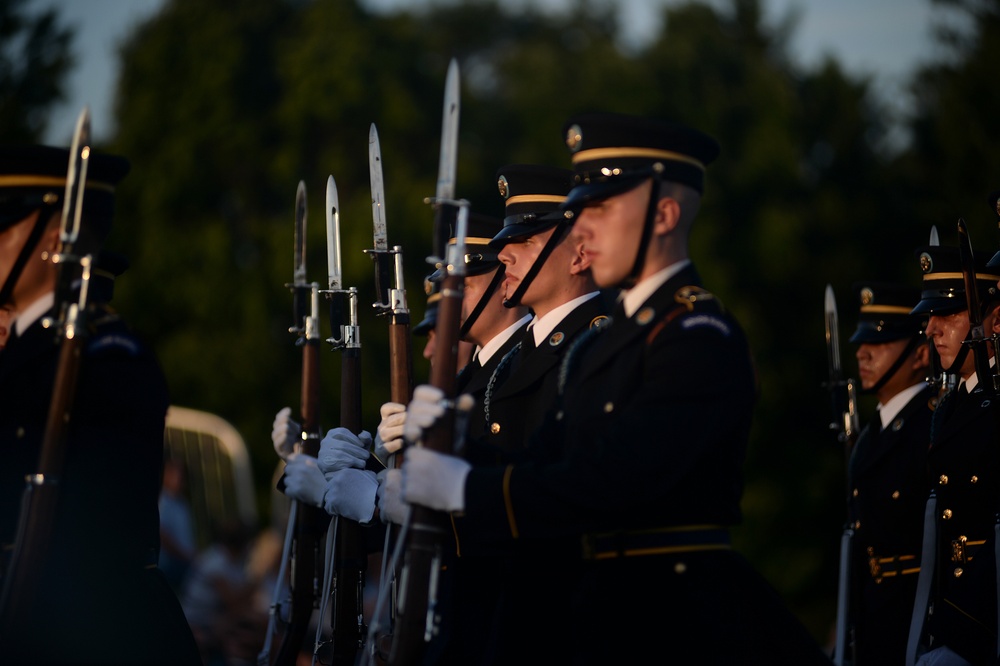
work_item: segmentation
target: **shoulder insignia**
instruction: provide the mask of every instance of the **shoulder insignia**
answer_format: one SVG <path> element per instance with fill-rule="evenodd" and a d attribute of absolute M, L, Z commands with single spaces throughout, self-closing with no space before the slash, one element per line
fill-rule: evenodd
<path fill-rule="evenodd" d="M 689 312 L 693 311 L 695 303 L 713 300 L 717 300 L 714 295 L 702 288 L 697 286 L 684 286 L 677 290 L 674 295 L 674 300 L 678 303 L 685 306 Z"/>
<path fill-rule="evenodd" d="M 559 331 L 552 334 L 549 338 L 548 343 L 551 347 L 555 347 L 560 345 L 565 339 L 565 334 Z"/>
<path fill-rule="evenodd" d="M 610 324 L 610 318 L 605 315 L 601 315 L 592 319 L 588 327 L 589 328 L 599 328 L 604 327 Z"/>

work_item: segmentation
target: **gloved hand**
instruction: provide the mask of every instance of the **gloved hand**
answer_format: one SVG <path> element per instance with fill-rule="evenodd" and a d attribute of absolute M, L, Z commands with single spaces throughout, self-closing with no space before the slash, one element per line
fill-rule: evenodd
<path fill-rule="evenodd" d="M 405 415 L 404 430 L 404 437 L 407 443 L 414 444 L 422 440 L 423 431 L 429 428 L 443 415 L 445 408 L 443 391 L 431 385 L 419 385 L 415 389 Z"/>
<path fill-rule="evenodd" d="M 374 472 L 360 469 L 349 468 L 335 471 L 327 475 L 326 491 L 323 502 L 325 510 L 332 515 L 338 515 L 362 523 L 371 522 L 375 511 L 378 483 Z"/>
<path fill-rule="evenodd" d="M 403 447 L 403 434 L 406 417 L 406 406 L 395 402 L 387 402 L 382 405 L 380 409 L 381 420 L 377 428 L 375 443 L 375 456 L 381 460 L 386 460 L 387 456 L 396 452 Z"/>
<path fill-rule="evenodd" d="M 381 470 L 377 475 L 378 484 L 377 493 L 378 506 L 382 523 L 388 523 L 401 524 L 405 521 L 411 506 L 402 500 L 402 473 L 399 468 Z"/>
<path fill-rule="evenodd" d="M 317 459 L 302 453 L 293 453 L 288 457 L 284 473 L 285 495 L 317 507 L 323 507 L 323 501 L 327 483 L 323 473 L 319 468 Z"/>
<path fill-rule="evenodd" d="M 291 411 L 290 407 L 283 407 L 275 416 L 271 435 L 274 448 L 280 458 L 287 461 L 288 457 L 295 451 L 295 444 L 301 440 L 301 425 L 290 418 Z"/>
<path fill-rule="evenodd" d="M 370 433 L 363 431 L 358 435 L 343 427 L 329 430 L 321 442 L 318 458 L 320 469 L 327 475 L 334 471 L 352 468 L 363 469 L 370 454 L 372 439 Z"/>
<path fill-rule="evenodd" d="M 402 497 L 405 502 L 412 504 L 420 504 L 432 509 L 451 512 L 464 510 L 464 488 L 466 478 L 472 466 L 466 461 L 457 457 L 436 452 L 421 446 L 413 446 L 406 449 L 401 470 L 402 476 Z"/>

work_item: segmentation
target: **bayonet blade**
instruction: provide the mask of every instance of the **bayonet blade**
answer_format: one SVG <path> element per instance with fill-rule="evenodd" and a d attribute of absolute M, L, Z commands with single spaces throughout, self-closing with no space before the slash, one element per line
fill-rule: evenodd
<path fill-rule="evenodd" d="M 457 60 L 453 58 L 450 62 L 446 76 L 439 164 L 436 192 L 436 199 L 454 199 L 457 162 L 458 127 L 460 105 L 459 71 Z"/>
<path fill-rule="evenodd" d="M 388 251 L 386 220 L 384 206 L 384 186 L 381 155 L 378 135 L 376 127 L 373 122 L 370 127 L 369 140 L 369 152 L 370 182 L 372 202 L 374 250 L 378 252 Z"/>
<path fill-rule="evenodd" d="M 307 215 L 306 186 L 304 181 L 300 180 L 297 187 L 295 201 L 294 253 L 293 270 L 293 284 L 300 286 L 306 282 L 306 235 Z"/>
<path fill-rule="evenodd" d="M 932 225 L 929 237 L 929 246 L 937 246 L 940 244 L 939 241 L 938 231 L 937 230 L 936 225 Z"/>
<path fill-rule="evenodd" d="M 339 198 L 337 188 L 333 176 L 329 175 L 327 183 L 326 194 L 327 249 L 328 253 L 328 265 L 329 277 L 328 284 L 330 290 L 342 290 L 342 273 L 339 219 Z"/>
<path fill-rule="evenodd" d="M 62 225 L 60 235 L 63 251 L 67 251 L 76 241 L 78 237 L 82 218 L 82 206 L 90 154 L 90 116 L 89 107 L 85 105 L 78 117 L 71 145 L 63 207 Z"/>
<path fill-rule="evenodd" d="M 831 385 L 841 379 L 842 373 L 842 368 L 840 356 L 839 333 L 838 327 L 839 325 L 837 307 L 833 287 L 828 283 L 825 294 L 825 330 L 828 355 L 829 374 Z"/>

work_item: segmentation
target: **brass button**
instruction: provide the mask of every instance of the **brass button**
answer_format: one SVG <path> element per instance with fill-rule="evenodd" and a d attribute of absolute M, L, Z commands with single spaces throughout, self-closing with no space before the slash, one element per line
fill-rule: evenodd
<path fill-rule="evenodd" d="M 951 519 L 953 514 L 952 510 L 948 509 L 945 509 L 942 514 L 942 518 L 946 520 Z"/>
<path fill-rule="evenodd" d="M 682 562 L 679 562 L 674 565 L 674 572 L 677 574 L 682 574 L 686 572 L 686 564 Z"/>
<path fill-rule="evenodd" d="M 899 499 L 900 495 L 899 490 L 892 492 L 891 497 L 894 501 L 895 500 Z"/>
<path fill-rule="evenodd" d="M 973 475 L 970 480 L 970 483 L 974 484 L 978 482 L 978 477 L 977 475 Z"/>
<path fill-rule="evenodd" d="M 855 488 L 854 487 L 852 494 L 854 497 L 858 497 L 859 493 L 859 489 Z"/>
<path fill-rule="evenodd" d="M 861 525 L 861 523 L 858 519 L 854 524 L 854 529 L 859 529 Z"/>
<path fill-rule="evenodd" d="M 943 474 L 939 476 L 939 484 L 942 485 L 947 485 L 948 483 L 948 476 Z"/>
<path fill-rule="evenodd" d="M 610 413 L 614 410 L 614 406 L 613 402 L 609 402 L 605 403 L 604 408 L 603 408 L 605 413 Z"/>
<path fill-rule="evenodd" d="M 490 430 L 492 434 L 497 434 L 500 432 L 501 428 L 500 424 L 496 422 L 494 422 L 490 424 Z"/>
<path fill-rule="evenodd" d="M 961 567 L 956 567 L 953 572 L 953 574 L 955 578 L 959 578 L 963 575 L 964 571 Z"/>

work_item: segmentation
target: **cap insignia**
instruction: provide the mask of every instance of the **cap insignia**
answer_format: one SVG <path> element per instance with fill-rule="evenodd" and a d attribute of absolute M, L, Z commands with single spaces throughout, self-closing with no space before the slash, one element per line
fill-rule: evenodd
<path fill-rule="evenodd" d="M 601 315 L 592 319 L 589 325 L 589 328 L 602 328 L 606 326 L 610 323 L 609 317 L 605 315 Z"/>
<path fill-rule="evenodd" d="M 500 176 L 498 183 L 498 189 L 500 194 L 504 199 L 508 198 L 510 193 L 509 188 L 508 182 L 505 176 Z"/>
<path fill-rule="evenodd" d="M 862 288 L 860 293 L 861 303 L 864 306 L 870 305 L 874 300 L 874 294 L 872 289 L 868 287 Z"/>
<path fill-rule="evenodd" d="M 574 124 L 567 130 L 566 143 L 571 152 L 576 152 L 582 147 L 582 130 L 578 124 Z"/>
<path fill-rule="evenodd" d="M 933 261 L 929 253 L 923 251 L 919 258 L 920 267 L 924 273 L 930 273 L 933 269 Z"/>
<path fill-rule="evenodd" d="M 555 332 L 549 337 L 548 342 L 549 346 L 555 347 L 561 344 L 565 339 L 564 333 L 560 332 Z"/>

